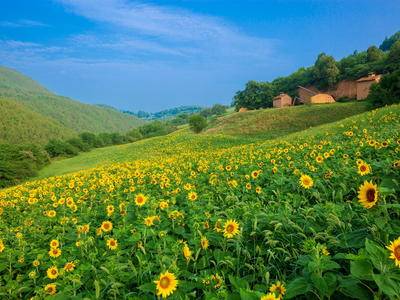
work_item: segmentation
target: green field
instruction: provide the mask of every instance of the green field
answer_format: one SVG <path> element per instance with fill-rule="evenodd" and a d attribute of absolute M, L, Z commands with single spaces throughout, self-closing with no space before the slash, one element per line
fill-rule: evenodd
<path fill-rule="evenodd" d="M 352 102 L 348 103 L 336 103 L 328 105 L 324 104 L 308 106 L 308 105 L 291 107 L 276 109 L 266 109 L 250 111 L 240 113 L 238 112 L 219 118 L 212 124 L 212 128 L 208 129 L 207 133 L 220 133 L 230 135 L 243 136 L 264 139 L 268 139 L 281 137 L 291 133 L 303 130 L 323 124 L 336 121 L 357 114 L 364 112 L 368 110 L 368 104 L 365 102 Z"/>
<path fill-rule="evenodd" d="M 175 154 L 172 145 L 179 147 L 183 145 L 189 150 L 201 148 L 209 150 L 229 147 L 277 138 L 315 126 L 331 122 L 367 111 L 367 104 L 363 102 L 355 102 L 351 103 L 338 103 L 330 105 L 303 106 L 281 109 L 268 109 L 238 113 L 229 113 L 209 125 L 214 127 L 210 128 L 204 133 L 196 135 L 185 128 L 164 137 L 158 137 L 144 140 L 129 144 L 96 149 L 86 153 L 82 153 L 75 157 L 66 159 L 56 160 L 40 171 L 37 178 L 41 178 L 68 173 L 109 163 L 128 161 L 139 159 L 144 159 Z"/>

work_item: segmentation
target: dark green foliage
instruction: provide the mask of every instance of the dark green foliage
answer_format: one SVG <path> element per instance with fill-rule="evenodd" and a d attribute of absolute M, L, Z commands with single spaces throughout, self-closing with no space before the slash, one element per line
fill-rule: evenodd
<path fill-rule="evenodd" d="M 74 156 L 78 154 L 79 153 L 79 149 L 78 149 L 69 143 L 65 141 L 54 139 L 52 139 L 46 144 L 45 149 L 50 156 L 50 157 L 65 156 Z"/>
<path fill-rule="evenodd" d="M 138 129 L 142 136 L 146 138 L 164 135 L 170 133 L 176 129 L 175 127 L 171 125 L 166 122 L 158 121 L 154 121 L 147 124 L 140 126 Z"/>
<path fill-rule="evenodd" d="M 275 93 L 285 92 L 294 98 L 297 94 L 298 86 L 307 86 L 313 83 L 313 67 L 310 68 L 300 68 L 295 72 L 288 76 L 284 77 L 280 77 L 272 81 L 272 85 L 274 86 Z"/>
<path fill-rule="evenodd" d="M 398 31 L 390 37 L 385 39 L 382 43 L 379 48 L 383 51 L 388 51 L 392 46 L 395 42 L 400 40 L 400 31 Z"/>
<path fill-rule="evenodd" d="M 212 106 L 213 107 L 203 109 L 199 114 L 205 117 L 206 118 L 212 116 L 218 116 L 222 115 L 227 112 L 226 111 L 227 107 L 223 105 L 219 104 L 216 104 Z"/>
<path fill-rule="evenodd" d="M 333 87 L 337 83 L 340 72 L 336 62 L 334 58 L 325 54 L 326 53 L 320 53 L 315 63 L 313 70 L 313 75 L 314 83 L 318 88 L 322 90 L 327 89 Z"/>
<path fill-rule="evenodd" d="M 49 163 L 49 158 L 46 152 L 36 145 L 20 145 L 0 144 L 0 188 L 19 183 L 24 180 L 35 175 L 37 171 L 45 165 Z"/>
<path fill-rule="evenodd" d="M 378 61 L 382 59 L 384 55 L 383 51 L 378 48 L 375 46 L 370 46 L 367 50 L 367 61 L 370 62 L 374 62 Z"/>
<path fill-rule="evenodd" d="M 392 73 L 384 76 L 379 84 L 372 85 L 371 91 L 368 97 L 368 99 L 374 107 L 378 107 L 392 104 L 396 103 L 400 103 L 400 70 Z"/>
<path fill-rule="evenodd" d="M 92 148 L 87 144 L 80 138 L 73 138 L 66 141 L 73 146 L 80 151 L 81 151 L 85 152 L 90 150 Z"/>
<path fill-rule="evenodd" d="M 250 109 L 256 109 L 268 107 L 272 107 L 273 99 L 275 92 L 272 84 L 267 82 L 249 81 L 246 85 L 245 89 L 236 93 L 234 97 L 234 103 L 233 103 L 237 110 L 243 107 Z"/>
<path fill-rule="evenodd" d="M 131 142 L 133 142 L 139 140 L 143 138 L 143 136 L 139 130 L 140 129 L 135 128 L 131 130 L 126 134 L 127 139 Z"/>
<path fill-rule="evenodd" d="M 395 42 L 390 49 L 387 59 L 387 65 L 388 71 L 392 71 L 399 70 L 400 68 L 400 40 L 396 42 Z"/>
<path fill-rule="evenodd" d="M 206 118 L 198 114 L 194 114 L 196 115 L 192 115 L 189 119 L 189 125 L 191 130 L 196 133 L 200 133 L 203 129 L 205 129 L 207 125 L 207 121 Z"/>

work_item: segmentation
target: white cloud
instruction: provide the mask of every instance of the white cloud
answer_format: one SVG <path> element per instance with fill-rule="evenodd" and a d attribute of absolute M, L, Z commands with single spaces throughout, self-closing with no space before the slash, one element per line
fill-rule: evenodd
<path fill-rule="evenodd" d="M 184 56 L 193 55 L 198 56 L 201 52 L 209 58 L 237 56 L 252 58 L 264 59 L 273 52 L 275 41 L 267 39 L 250 36 L 242 32 L 236 27 L 219 18 L 198 14 L 186 10 L 144 3 L 139 1 L 113 0 L 59 0 L 65 7 L 74 13 L 98 23 L 110 25 L 112 32 L 120 35 L 120 40 L 116 41 L 115 48 L 120 48 L 124 45 L 128 48 L 161 52 Z M 97 33 L 97 39 L 105 39 Z"/>
<path fill-rule="evenodd" d="M 20 19 L 22 20 L 10 21 L 4 21 L 0 22 L 0 27 L 11 27 L 15 28 L 28 27 L 47 27 L 48 25 L 44 23 L 38 21 L 26 19 Z"/>

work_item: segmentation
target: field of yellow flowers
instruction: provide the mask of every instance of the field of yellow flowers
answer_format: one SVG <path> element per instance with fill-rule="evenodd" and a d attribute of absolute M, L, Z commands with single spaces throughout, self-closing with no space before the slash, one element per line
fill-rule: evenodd
<path fill-rule="evenodd" d="M 183 144 L 171 145 L 169 156 L 109 165 L 76 173 L 29 182 L 0 192 L 0 299 L 41 299 L 45 297 L 60 299 L 151 299 L 157 298 L 186 299 L 398 299 L 400 292 L 400 106 L 392 106 L 367 113 L 336 123 L 331 129 L 296 135 L 284 141 L 249 144 L 211 151 L 187 147 Z"/>

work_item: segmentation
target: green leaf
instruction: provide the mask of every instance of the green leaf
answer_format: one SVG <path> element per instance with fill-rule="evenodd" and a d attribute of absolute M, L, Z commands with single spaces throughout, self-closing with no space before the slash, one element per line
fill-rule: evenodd
<path fill-rule="evenodd" d="M 382 272 L 383 272 L 385 268 L 385 264 L 387 263 L 388 255 L 387 251 L 376 243 L 368 239 L 366 239 L 365 244 L 366 250 L 369 256 L 371 261 L 376 268 Z"/>
<path fill-rule="evenodd" d="M 307 280 L 303 277 L 299 277 L 291 281 L 287 286 L 287 294 L 285 295 L 285 299 L 291 299 L 297 296 L 307 294 L 311 289 L 311 287 Z"/>
<path fill-rule="evenodd" d="M 240 296 L 241 300 L 259 300 L 262 295 L 261 293 L 253 291 L 242 289 L 240 289 Z"/>
<path fill-rule="evenodd" d="M 341 278 L 340 283 L 338 288 L 340 292 L 347 296 L 351 298 L 363 300 L 373 299 L 373 295 L 370 294 L 368 289 L 361 285 L 361 281 L 357 279 L 351 277 Z"/>
<path fill-rule="evenodd" d="M 367 280 L 372 280 L 373 268 L 371 263 L 367 260 L 355 260 L 350 262 L 350 271 L 353 276 L 360 279 Z"/>
<path fill-rule="evenodd" d="M 373 278 L 381 291 L 386 294 L 386 295 L 395 297 L 400 295 L 400 282 L 392 279 L 391 277 L 386 274 L 373 274 Z"/>
<path fill-rule="evenodd" d="M 99 282 L 96 280 L 94 280 L 95 292 L 96 299 L 99 299 L 100 297 L 100 291 L 101 291 Z"/>
<path fill-rule="evenodd" d="M 248 282 L 245 280 L 238 278 L 234 277 L 231 275 L 229 275 L 229 280 L 232 285 L 235 289 L 235 290 L 239 291 L 241 289 L 248 289 L 249 287 Z"/>
<path fill-rule="evenodd" d="M 138 289 L 144 292 L 148 292 L 155 293 L 155 287 L 156 287 L 154 283 L 146 283 L 138 287 Z"/>

